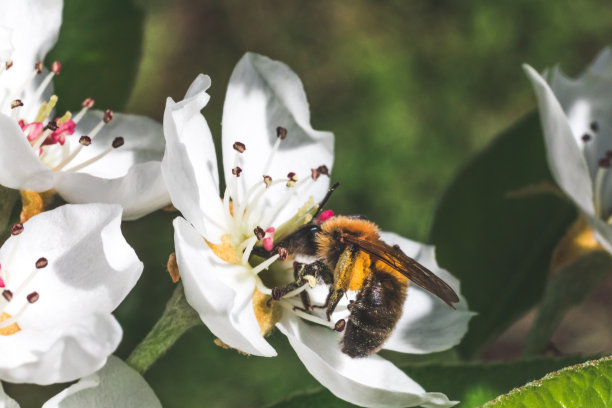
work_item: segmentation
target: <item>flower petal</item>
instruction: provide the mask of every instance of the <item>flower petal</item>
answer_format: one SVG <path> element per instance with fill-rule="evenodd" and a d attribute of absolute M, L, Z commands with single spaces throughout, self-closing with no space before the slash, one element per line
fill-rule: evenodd
<path fill-rule="evenodd" d="M 19 408 L 19 404 L 5 393 L 2 386 L 2 384 L 0 381 L 0 408 Z"/>
<path fill-rule="evenodd" d="M 2 144 L 0 151 L 0 161 L 2 168 L 0 172 L 0 184 L 10 188 L 35 191 L 39 192 L 48 190 L 53 187 L 53 173 L 43 164 L 39 160 L 21 129 L 15 121 L 10 117 L 0 113 L 0 140 Z"/>
<path fill-rule="evenodd" d="M 239 61 L 231 76 L 224 104 L 222 136 L 223 165 L 226 183 L 233 177 L 231 171 L 235 164 L 235 152 L 232 147 L 237 140 L 246 145 L 246 151 L 240 155 L 239 165 L 243 171 L 238 180 L 240 197 L 244 197 L 250 187 L 262 181 L 262 177 L 265 173 L 275 179 L 286 179 L 288 172 L 295 172 L 299 180 L 311 177 L 311 169 L 324 165 L 331 171 L 333 163 L 333 148 L 334 138 L 332 133 L 314 130 L 311 126 L 307 100 L 302 83 L 297 76 L 287 65 L 260 55 L 248 53 Z M 307 193 L 313 195 L 316 202 L 320 201 L 326 193 L 329 185 L 329 178 L 323 175 Z M 276 217 L 277 223 L 281 222 L 292 216 L 304 202 L 292 198 Z M 279 125 L 287 129 L 287 138 L 281 142 L 277 152 L 270 164 L 269 171 L 266 167 L 277 139 L 276 129 Z"/>
<path fill-rule="evenodd" d="M 123 218 L 127 220 L 137 219 L 169 204 L 170 200 L 161 173 L 161 163 L 154 161 L 136 164 L 131 167 L 126 175 L 118 178 L 108 179 L 83 173 L 69 173 L 63 172 L 55 173 L 55 189 L 67 202 L 76 203 L 88 203 L 92 202 L 118 204 L 123 207 Z"/>
<path fill-rule="evenodd" d="M 120 325 L 111 314 L 93 314 L 64 324 L 60 324 L 40 330 L 28 330 L 24 329 L 12 335 L 6 336 L 0 336 L 0 349 L 2 349 L 3 357 L 0 363 L 0 378 L 6 381 L 19 383 L 24 382 L 46 385 L 54 383 L 72 381 L 94 372 L 104 365 L 108 356 L 115 350 L 121 340 L 122 332 Z M 72 307 L 78 308 L 80 304 Z"/>
<path fill-rule="evenodd" d="M 24 231 L 19 235 L 10 237 L 0 250 L 0 256 L 6 287 L 14 292 L 13 300 L 6 308 L 6 312 L 13 315 L 23 302 L 26 294 L 36 291 L 40 297 L 36 303 L 29 305 L 18 321 L 21 328 L 41 331 L 81 319 L 94 313 L 111 313 L 131 290 L 140 276 L 144 266 L 122 235 L 120 227 L 122 209 L 117 205 L 90 204 L 86 205 L 66 205 L 37 215 L 24 224 Z M 35 264 L 40 257 L 48 259 L 48 266 L 36 270 Z"/>
<path fill-rule="evenodd" d="M 565 112 L 547 82 L 531 66 L 525 65 L 523 67 L 528 77 L 531 81 L 537 96 L 540 112 L 540 116 L 547 152 L 548 161 L 552 174 L 559 185 L 583 211 L 589 214 L 594 214 L 592 185 L 586 162 L 577 142 Z M 578 109 L 575 115 L 584 115 L 580 103 L 573 108 Z"/>
<path fill-rule="evenodd" d="M 68 387 L 45 403 L 41 408 L 70 408 L 93 407 L 120 407 L 161 408 L 161 404 L 151 388 L 140 374 L 116 357 L 110 356 L 105 366 L 99 371 Z"/>
<path fill-rule="evenodd" d="M 285 315 L 277 326 L 286 336 L 300 359 L 311 374 L 335 395 L 353 404 L 368 407 L 392 407 L 403 406 L 448 407 L 457 404 L 440 393 L 428 393 L 420 386 L 390 362 L 376 355 L 363 358 L 352 358 L 341 352 L 339 342 L 340 336 L 331 330 L 306 324 L 302 320 Z"/>
<path fill-rule="evenodd" d="M 33 71 L 35 63 L 43 60 L 47 53 L 56 42 L 62 18 L 63 1 L 59 0 L 3 0 L 0 4 L 0 26 L 13 30 L 10 39 L 13 50 L 11 57 L 14 63 L 12 68 L 4 73 L 0 78 L 0 101 L 4 100 L 15 91 Z M 33 84 L 25 89 L 25 94 L 31 94 L 37 84 Z M 4 44 L 0 48 L 5 48 Z M 3 112 L 4 107 L 0 107 Z"/>
<path fill-rule="evenodd" d="M 447 271 L 439 267 L 435 259 L 433 247 L 409 240 L 393 233 L 381 232 L 381 238 L 390 245 L 399 245 L 403 252 L 425 266 L 452 287 L 459 296 L 460 302 L 455 305 L 456 311 L 449 307 L 441 300 L 415 284 L 409 286 L 406 300 L 403 307 L 402 315 L 390 337 L 385 343 L 383 348 L 406 353 L 420 354 L 440 351 L 448 349 L 458 344 L 467 330 L 469 320 L 475 314 L 468 310 L 467 302 L 460 292 L 459 281 Z"/>
<path fill-rule="evenodd" d="M 162 171 L 170 196 L 175 207 L 180 210 L 184 217 L 192 223 L 201 235 L 217 242 L 225 229 L 223 208 L 219 192 L 219 184 L 216 155 L 212 137 L 206 121 L 200 112 L 209 100 L 209 95 L 205 92 L 211 84 L 208 76 L 199 75 L 189 89 L 184 100 L 177 103 L 168 98 L 164 115 L 164 133 L 166 140 L 166 150 L 162 163 Z"/>
<path fill-rule="evenodd" d="M 253 294 L 255 287 L 255 276 L 244 266 L 230 264 L 218 258 L 208 246 L 198 232 L 181 217 L 177 217 L 173 222 L 175 231 L 175 244 L 178 266 L 184 285 L 186 298 L 189 303 L 199 314 L 202 320 L 212 333 L 229 346 L 250 354 L 269 357 L 277 355 L 275 351 L 263 337 L 253 309 Z"/>

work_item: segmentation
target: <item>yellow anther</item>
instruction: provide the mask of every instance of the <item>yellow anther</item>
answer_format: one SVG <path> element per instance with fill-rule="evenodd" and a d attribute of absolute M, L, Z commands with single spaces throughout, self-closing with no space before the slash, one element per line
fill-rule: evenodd
<path fill-rule="evenodd" d="M 43 102 L 34 121 L 35 122 L 37 122 L 42 123 L 50 114 L 54 108 L 58 100 L 58 98 L 56 95 L 52 95 L 49 100 L 49 102 Z"/>
<path fill-rule="evenodd" d="M 234 264 L 238 264 L 239 260 L 234 247 L 231 242 L 231 238 L 229 234 L 225 234 L 221 236 L 221 244 L 215 244 L 210 242 L 204 238 L 205 241 L 214 253 L 221 259 L 229 263 Z"/>
<path fill-rule="evenodd" d="M 69 121 L 71 119 L 72 115 L 70 111 L 66 111 L 66 113 L 60 118 L 55 122 L 59 125 Z"/>
<path fill-rule="evenodd" d="M 6 336 L 14 334 L 20 331 L 21 330 L 17 323 L 13 323 L 9 325 L 4 327 L 0 327 L 0 335 Z M 6 320 L 11 318 L 12 316 L 4 312 L 0 315 L 0 323 Z"/>

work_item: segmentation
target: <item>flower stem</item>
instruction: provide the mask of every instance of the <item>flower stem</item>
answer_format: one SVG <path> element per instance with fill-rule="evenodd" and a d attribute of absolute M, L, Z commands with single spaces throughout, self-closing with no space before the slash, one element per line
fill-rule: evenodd
<path fill-rule="evenodd" d="M 142 374 L 147 371 L 154 362 L 159 358 L 185 333 L 191 328 L 202 323 L 197 313 L 187 302 L 184 295 L 183 285 L 179 282 L 167 303 L 164 312 L 152 329 L 139 345 L 134 349 L 126 361 L 129 365 Z"/>

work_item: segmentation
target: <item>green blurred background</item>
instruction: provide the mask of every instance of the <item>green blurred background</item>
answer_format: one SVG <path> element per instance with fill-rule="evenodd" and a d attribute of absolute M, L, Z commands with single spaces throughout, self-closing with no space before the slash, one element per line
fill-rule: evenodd
<path fill-rule="evenodd" d="M 110 106 L 131 113 L 145 114 L 161 121 L 166 96 L 179 100 L 199 72 L 212 76 L 211 103 L 203 110 L 217 142 L 220 135 L 221 113 L 226 85 L 235 64 L 245 51 L 257 52 L 285 62 L 302 78 L 311 107 L 313 127 L 333 131 L 336 136 L 336 156 L 332 179 L 342 182 L 330 205 L 338 212 L 364 214 L 384 228 L 416 240 L 427 241 L 437 201 L 462 164 L 500 132 L 535 107 L 534 97 L 520 66 L 526 61 L 539 70 L 560 62 L 571 73 L 579 72 L 612 37 L 612 10 L 606 2 L 523 0 L 508 2 L 474 1 L 285 1 L 236 1 L 141 0 L 106 17 L 123 19 L 128 14 L 142 18 L 142 27 L 127 19 L 124 27 L 112 34 L 128 43 L 143 41 L 140 66 L 126 66 L 125 76 L 135 75 L 135 87 L 112 90 L 129 97 L 125 105 Z M 189 333 L 145 375 L 166 407 L 214 407 L 259 406 L 293 392 L 317 386 L 280 335 L 271 338 L 281 357 L 273 359 L 246 357 L 215 347 L 210 332 L 202 326 Z M 158 318 L 173 287 L 163 268 L 168 255 L 173 249 L 171 220 L 175 214 L 158 213 L 124 226 L 125 233 L 147 265 L 137 289 L 116 312 L 126 331 L 118 354 L 125 358 Z M 22 406 L 35 406 L 41 397 L 31 387 L 8 385 L 6 390 L 22 396 Z M 88 1 L 66 0 L 66 9 L 87 12 Z M 71 21 L 67 21 L 58 42 L 71 35 Z M 120 60 L 109 63 L 108 69 L 121 69 Z M 79 87 L 78 103 L 90 91 Z M 70 71 L 66 63 L 62 76 Z"/>

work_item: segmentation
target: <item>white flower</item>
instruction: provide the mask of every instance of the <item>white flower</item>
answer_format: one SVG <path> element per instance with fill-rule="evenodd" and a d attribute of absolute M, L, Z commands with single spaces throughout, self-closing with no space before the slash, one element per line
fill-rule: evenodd
<path fill-rule="evenodd" d="M 51 78 L 60 72 L 61 64 L 54 62 L 49 73 L 40 62 L 56 40 L 61 22 L 62 0 L 7 0 L 0 2 L 0 141 L 2 145 L 0 152 L 0 184 L 10 188 L 40 192 L 54 189 L 68 202 L 78 203 L 97 202 L 117 203 L 123 206 L 125 219 L 138 218 L 167 204 L 169 200 L 161 175 L 160 160 L 163 153 L 163 139 L 161 126 L 152 120 L 141 116 L 116 114 L 111 111 L 91 112 L 94 101 L 90 98 L 85 99 L 81 111 L 73 117 L 69 112 L 55 118 L 53 108 L 58 99 L 51 91 Z"/>
<path fill-rule="evenodd" d="M 612 110 L 612 51 L 606 47 L 580 77 L 575 79 L 569 78 L 557 67 L 541 76 L 531 67 L 525 64 L 524 69 L 532 83 L 537 96 L 548 161 L 552 173 L 559 186 L 574 202 L 587 219 L 601 244 L 612 252 L 612 227 L 609 222 L 612 211 L 612 178 L 609 174 L 612 158 L 612 118 L 609 114 Z"/>
<path fill-rule="evenodd" d="M 269 307 L 266 302 L 272 292 L 269 280 L 272 273 L 291 281 L 291 276 L 283 262 L 272 263 L 280 257 L 278 253 L 257 266 L 249 263 L 251 253 L 259 238 L 268 247 L 311 219 L 329 187 L 329 174 L 333 159 L 333 134 L 312 130 L 306 97 L 300 80 L 286 65 L 255 54 L 246 54 L 239 62 L 231 77 L 224 106 L 222 143 L 224 176 L 227 186 L 221 201 L 215 152 L 209 128 L 199 111 L 207 104 L 210 79 L 202 75 L 196 79 L 180 103 L 168 98 L 164 119 L 166 149 L 162 169 L 173 203 L 185 216 L 174 220 L 176 255 L 188 302 L 197 310 L 202 320 L 223 343 L 247 353 L 262 356 L 275 356 L 276 352 L 263 337 L 276 325 L 287 336 L 298 355 L 313 376 L 340 398 L 365 406 L 400 406 L 404 405 L 449 406 L 454 405 L 443 394 L 426 392 L 394 365 L 375 355 L 355 360 L 342 353 L 339 343 L 342 335 L 331 328 L 335 325 L 316 315 L 295 310 L 285 298 Z M 454 311 L 419 288 L 411 287 L 405 307 L 412 309 L 403 316 L 385 348 L 412 353 L 424 353 L 446 349 L 458 343 L 465 331 L 470 315 L 463 300 Z M 457 281 L 434 264 L 433 250 L 391 234 L 383 234 L 389 244 L 399 244 L 407 254 L 423 262 L 458 291 Z M 303 318 L 321 325 L 306 324 Z"/>
<path fill-rule="evenodd" d="M 152 390 L 140 374 L 116 357 L 110 356 L 104 367 L 96 373 L 90 375 L 71 385 L 43 404 L 42 408 L 79 408 L 83 407 L 100 408 L 161 408 L 161 404 Z M 18 403 L 5 394 L 0 383 L 0 408 L 19 408 Z"/>
<path fill-rule="evenodd" d="M 131 290 L 142 272 L 143 266 L 120 232 L 121 207 L 117 205 L 99 204 L 67 205 L 37 215 L 22 225 L 17 223 L 12 229 L 12 235 L 0 249 L 0 348 L 2 355 L 0 362 L 0 380 L 12 382 L 26 382 L 42 384 L 71 381 L 90 374 L 103 366 L 107 358 L 117 347 L 122 335 L 121 327 L 111 313 Z"/>

